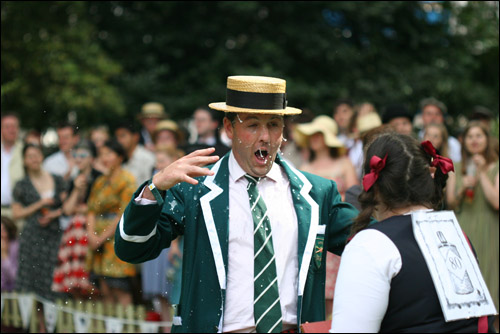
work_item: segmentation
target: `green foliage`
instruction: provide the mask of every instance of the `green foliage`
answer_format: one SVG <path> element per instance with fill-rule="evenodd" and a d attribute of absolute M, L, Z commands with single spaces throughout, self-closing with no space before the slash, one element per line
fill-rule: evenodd
<path fill-rule="evenodd" d="M 498 114 L 498 6 L 491 2 L 468 2 L 468 6 L 459 6 L 454 2 L 285 2 L 263 1 L 228 2 L 107 2 L 84 2 L 2 3 L 2 109 L 14 109 L 27 114 L 38 124 L 47 125 L 51 116 L 59 117 L 69 110 L 76 110 L 82 127 L 100 121 L 115 122 L 120 114 L 131 119 L 138 113 L 142 104 L 149 101 L 162 102 L 173 119 L 187 118 L 197 106 L 225 100 L 225 84 L 227 76 L 241 74 L 276 76 L 287 80 L 289 105 L 312 110 L 315 114 L 330 114 L 335 99 L 349 97 L 357 102 L 372 101 L 381 111 L 388 103 L 405 102 L 413 112 L 418 112 L 418 100 L 431 95 L 444 101 L 452 115 L 470 114 L 473 105 L 484 105 Z M 50 117 L 38 114 L 45 109 Z"/>
<path fill-rule="evenodd" d="M 111 59 L 105 54 L 94 37 L 95 27 L 85 19 L 86 4 L 78 2 L 2 2 L 2 37 L 1 86 L 2 110 L 15 110 L 23 116 L 22 125 L 26 127 L 42 128 L 61 120 L 65 120 L 69 111 L 77 111 L 78 119 L 87 125 L 96 120 L 106 121 L 112 119 L 111 114 L 118 115 L 123 114 L 125 108 L 117 87 L 110 84 L 110 79 L 120 73 L 121 65 Z"/>

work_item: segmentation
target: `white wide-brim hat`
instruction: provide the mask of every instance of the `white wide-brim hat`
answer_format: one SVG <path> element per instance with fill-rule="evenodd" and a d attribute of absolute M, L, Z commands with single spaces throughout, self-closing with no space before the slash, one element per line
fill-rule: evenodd
<path fill-rule="evenodd" d="M 307 147 L 310 136 L 316 133 L 321 133 L 324 135 L 324 139 L 327 146 L 333 148 L 339 148 L 344 147 L 343 143 L 337 138 L 338 129 L 337 125 L 334 119 L 326 115 L 322 115 L 315 118 L 312 122 L 308 123 L 299 124 L 294 130 L 294 139 L 297 144 L 301 147 Z"/>
<path fill-rule="evenodd" d="M 286 97 L 286 81 L 278 78 L 258 76 L 229 76 L 227 79 L 226 102 L 209 103 L 209 107 L 216 110 L 227 112 L 265 114 L 294 115 L 300 114 L 302 110 L 296 108 L 288 107 Z"/>

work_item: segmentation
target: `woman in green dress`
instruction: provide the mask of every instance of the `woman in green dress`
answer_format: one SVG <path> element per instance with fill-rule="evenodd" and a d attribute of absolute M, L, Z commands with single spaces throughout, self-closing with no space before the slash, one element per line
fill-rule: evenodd
<path fill-rule="evenodd" d="M 458 220 L 464 231 L 475 246 L 482 273 L 493 299 L 497 310 L 499 309 L 499 172 L 499 160 L 491 144 L 490 132 L 481 123 L 472 121 L 466 127 L 464 133 L 464 141 L 462 147 L 462 162 L 455 165 L 455 174 L 450 174 L 447 185 L 447 196 L 448 206 L 455 210 Z"/>

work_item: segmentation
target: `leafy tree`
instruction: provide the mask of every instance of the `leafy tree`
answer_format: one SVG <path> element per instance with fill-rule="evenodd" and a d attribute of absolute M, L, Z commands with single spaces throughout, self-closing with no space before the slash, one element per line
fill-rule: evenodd
<path fill-rule="evenodd" d="M 178 120 L 188 117 L 197 106 L 224 100 L 226 76 L 240 74 L 276 76 L 287 80 L 289 105 L 310 109 L 317 114 L 331 114 L 334 100 L 348 96 L 358 102 L 371 101 L 382 111 L 384 106 L 393 102 L 405 102 L 416 114 L 420 98 L 433 96 L 445 102 L 451 115 L 469 114 L 474 105 L 481 104 L 498 113 L 498 5 L 493 2 L 469 2 L 465 7 L 458 2 L 327 2 L 323 1 L 303 2 L 248 1 L 242 2 L 156 2 L 97 1 L 61 3 L 57 2 L 20 4 L 12 2 L 2 3 L 2 106 L 37 113 L 46 105 L 61 115 L 68 110 L 76 110 L 83 127 L 99 120 L 116 121 L 118 113 L 132 119 L 139 111 L 142 104 L 149 101 L 157 101 L 164 104 L 171 117 Z M 45 29 L 50 37 L 41 41 L 40 29 Z M 27 33 L 32 37 L 28 43 L 23 39 Z M 19 66 L 21 59 L 27 68 Z"/>
<path fill-rule="evenodd" d="M 392 102 L 405 102 L 414 112 L 418 112 L 418 100 L 432 95 L 446 102 L 452 115 L 469 114 L 475 104 L 483 104 L 497 112 L 498 66 L 498 19 L 495 6 L 484 2 L 475 2 L 463 7 L 447 2 L 295 2 L 248 1 L 244 2 L 99 2 L 92 5 L 102 16 L 92 16 L 96 26 L 105 31 L 107 38 L 103 40 L 103 46 L 113 57 L 127 53 L 128 59 L 122 63 L 127 76 L 116 83 L 126 91 L 127 106 L 131 107 L 130 113 L 137 112 L 144 101 L 158 100 L 166 104 L 173 118 L 185 118 L 198 105 L 225 99 L 225 80 L 228 75 L 247 74 L 276 76 L 287 79 L 290 104 L 300 107 L 309 107 L 316 113 L 330 114 L 335 99 L 348 96 L 357 101 L 372 100 L 380 109 Z M 125 38 L 122 33 L 126 27 L 133 27 L 133 32 Z M 460 32 L 459 26 L 467 26 L 467 33 Z M 474 48 L 479 44 L 484 45 L 480 51 Z"/>
<path fill-rule="evenodd" d="M 87 125 L 97 121 L 107 122 L 124 112 L 124 103 L 117 88 L 109 84 L 110 79 L 120 73 L 121 65 L 106 56 L 95 37 L 95 28 L 85 17 L 87 4 L 79 2 L 2 2 L 1 29 L 2 40 L 1 84 L 2 110 L 14 110 L 21 114 L 23 127 L 32 127 L 41 129 L 60 120 L 65 120 L 69 111 L 76 111 L 78 120 Z"/>

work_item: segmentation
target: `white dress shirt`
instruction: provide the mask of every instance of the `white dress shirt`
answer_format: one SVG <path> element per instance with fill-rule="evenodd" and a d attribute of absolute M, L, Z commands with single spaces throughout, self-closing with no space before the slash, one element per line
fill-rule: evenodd
<path fill-rule="evenodd" d="M 70 167 L 68 161 L 66 157 L 62 151 L 57 151 L 51 155 L 46 158 L 43 162 L 43 169 L 48 172 L 63 177 L 68 173 Z M 73 166 L 70 176 L 73 180 L 78 174 L 78 166 Z"/>
<path fill-rule="evenodd" d="M 224 310 L 224 316 L 223 331 L 251 331 L 255 329 L 255 325 L 253 305 L 254 297 L 254 253 L 253 236 L 254 224 L 251 212 L 247 189 L 248 181 L 244 176 L 245 172 L 239 165 L 231 151 L 229 159 L 229 236 L 226 299 Z M 265 178 L 261 179 L 257 185 L 258 190 L 265 202 L 271 226 L 282 315 L 283 329 L 288 328 L 287 324 L 296 327 L 297 321 L 298 243 L 298 228 L 297 217 L 294 209 L 289 180 L 284 172 L 278 164 L 274 164 Z"/>
<path fill-rule="evenodd" d="M 137 187 L 150 178 L 154 167 L 156 158 L 154 154 L 141 145 L 137 145 L 131 157 L 127 162 L 123 164 L 123 168 L 128 171 L 134 175 Z"/>

